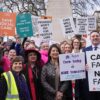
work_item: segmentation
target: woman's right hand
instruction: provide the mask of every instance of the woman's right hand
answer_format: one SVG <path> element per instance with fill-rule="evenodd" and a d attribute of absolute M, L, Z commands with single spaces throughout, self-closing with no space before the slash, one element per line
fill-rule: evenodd
<path fill-rule="evenodd" d="M 58 91 L 56 95 L 56 99 L 54 100 L 62 100 L 63 94 L 62 92 Z"/>

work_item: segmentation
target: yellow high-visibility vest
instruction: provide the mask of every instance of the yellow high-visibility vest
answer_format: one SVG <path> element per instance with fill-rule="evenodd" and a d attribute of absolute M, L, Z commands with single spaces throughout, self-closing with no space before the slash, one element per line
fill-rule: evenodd
<path fill-rule="evenodd" d="M 20 100 L 19 97 L 18 89 L 17 88 L 16 84 L 15 79 L 11 71 L 7 71 L 9 72 L 5 72 L 2 74 L 5 78 L 7 83 L 8 92 L 7 90 L 6 100 Z"/>

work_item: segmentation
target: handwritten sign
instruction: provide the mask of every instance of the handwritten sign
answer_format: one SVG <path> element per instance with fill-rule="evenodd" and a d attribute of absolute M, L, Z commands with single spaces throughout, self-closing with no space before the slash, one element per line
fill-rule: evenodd
<path fill-rule="evenodd" d="M 87 34 L 88 30 L 88 18 L 86 17 L 79 17 L 81 18 L 76 18 L 76 24 L 77 34 L 82 34 L 80 35 L 84 34 Z"/>
<path fill-rule="evenodd" d="M 66 36 L 71 35 L 72 35 L 76 33 L 76 31 L 73 19 L 72 17 L 70 17 L 66 18 L 60 19 L 60 23 L 63 31 L 64 36 L 68 35 Z"/>
<path fill-rule="evenodd" d="M 96 30 L 96 17 L 95 16 L 91 16 L 89 17 L 88 18 L 88 31 L 91 31 Z"/>
<path fill-rule="evenodd" d="M 53 34 L 52 29 L 52 20 L 50 19 L 40 19 L 42 18 L 38 19 L 38 31 L 40 35 L 41 38 L 42 36 L 43 40 L 50 40 L 52 36 L 52 32 Z"/>

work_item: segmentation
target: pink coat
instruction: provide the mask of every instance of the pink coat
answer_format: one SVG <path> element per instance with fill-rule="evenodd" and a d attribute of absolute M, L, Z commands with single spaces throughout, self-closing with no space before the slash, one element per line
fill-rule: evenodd
<path fill-rule="evenodd" d="M 41 58 L 44 62 L 45 64 L 48 60 L 48 51 L 46 50 L 40 50 Z"/>
<path fill-rule="evenodd" d="M 6 72 L 10 70 L 11 62 L 8 58 L 9 57 L 4 56 L 3 59 L 3 70 Z"/>

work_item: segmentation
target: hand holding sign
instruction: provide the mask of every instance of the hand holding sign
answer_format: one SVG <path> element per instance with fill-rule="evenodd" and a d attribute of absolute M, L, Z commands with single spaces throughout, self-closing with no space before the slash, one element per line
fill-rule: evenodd
<path fill-rule="evenodd" d="M 85 66 L 86 71 L 88 71 L 90 67 L 89 67 L 87 63 Z"/>

